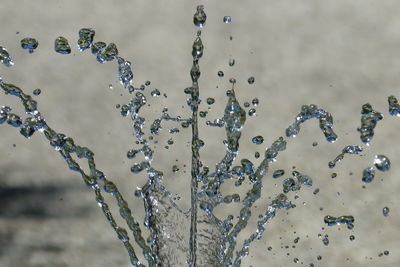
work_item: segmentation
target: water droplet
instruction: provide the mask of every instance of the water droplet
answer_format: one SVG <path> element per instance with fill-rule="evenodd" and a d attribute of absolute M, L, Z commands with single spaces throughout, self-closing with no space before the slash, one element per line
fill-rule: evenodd
<path fill-rule="evenodd" d="M 33 38 L 28 37 L 21 40 L 21 47 L 24 49 L 28 49 L 29 54 L 30 53 L 33 53 L 34 51 L 38 46 L 38 42 L 37 40 Z"/>
<path fill-rule="evenodd" d="M 160 92 L 158 89 L 155 89 L 151 91 L 151 95 L 154 97 L 159 97 L 161 93 Z"/>
<path fill-rule="evenodd" d="M 390 211 L 388 207 L 384 207 L 382 210 L 383 215 L 386 217 L 388 216 Z"/>
<path fill-rule="evenodd" d="M 256 110 L 253 108 L 248 111 L 248 115 L 252 117 L 256 115 Z"/>
<path fill-rule="evenodd" d="M 134 164 L 131 168 L 131 172 L 136 174 L 140 172 L 144 169 L 143 164 Z"/>
<path fill-rule="evenodd" d="M 200 37 L 197 37 L 194 42 L 192 46 L 192 55 L 194 60 L 198 60 L 202 57 L 204 48 L 202 41 Z"/>
<path fill-rule="evenodd" d="M 97 52 L 96 59 L 99 63 L 103 63 L 114 60 L 118 55 L 118 50 L 115 44 L 114 43 L 110 43 L 109 45 L 102 49 L 101 49 Z M 127 61 L 124 61 L 121 57 L 121 63 L 127 63 Z M 119 65 L 120 67 L 120 64 Z M 130 67 L 130 64 L 129 65 Z"/>
<path fill-rule="evenodd" d="M 88 28 L 83 28 L 79 30 L 79 38 L 77 43 L 79 51 L 83 51 L 87 49 L 92 45 L 95 33 L 96 32 L 92 29 Z"/>
<path fill-rule="evenodd" d="M 133 78 L 133 75 L 131 67 L 131 62 L 127 61 L 120 57 L 119 56 L 117 60 L 118 64 L 118 78 L 120 82 L 124 87 L 129 89 L 130 85 L 131 86 Z"/>
<path fill-rule="evenodd" d="M 355 236 L 354 235 L 350 235 L 349 237 L 350 241 L 354 241 L 355 240 Z"/>
<path fill-rule="evenodd" d="M 217 75 L 220 77 L 224 77 L 224 75 L 223 71 L 218 71 Z"/>
<path fill-rule="evenodd" d="M 234 58 L 230 58 L 229 61 L 229 66 L 233 67 L 235 64 L 235 59 Z"/>
<path fill-rule="evenodd" d="M 4 64 L 5 66 L 10 67 L 14 65 L 14 63 L 11 57 L 8 52 L 4 47 L 0 46 L 0 62 Z"/>
<path fill-rule="evenodd" d="M 232 22 L 232 18 L 229 16 L 224 16 L 223 19 L 224 24 L 225 23 L 229 23 Z"/>
<path fill-rule="evenodd" d="M 207 116 L 208 112 L 209 111 L 200 111 L 199 114 L 200 117 L 205 118 Z"/>
<path fill-rule="evenodd" d="M 329 240 L 328 235 L 325 235 L 323 239 L 322 240 L 323 244 L 326 246 L 330 245 L 329 244 Z"/>
<path fill-rule="evenodd" d="M 389 113 L 390 115 L 400 117 L 400 105 L 396 97 L 392 95 L 388 97 L 389 109 Z"/>
<path fill-rule="evenodd" d="M 252 76 L 248 78 L 248 84 L 254 84 L 255 80 L 256 79 Z"/>
<path fill-rule="evenodd" d="M 258 106 L 259 104 L 259 99 L 258 98 L 254 98 L 252 101 L 253 106 Z"/>
<path fill-rule="evenodd" d="M 259 145 L 263 143 L 264 142 L 264 138 L 260 135 L 253 137 L 252 140 L 253 143 Z"/>
<path fill-rule="evenodd" d="M 336 178 L 337 177 L 337 173 L 332 173 L 331 176 L 331 178 Z"/>
<path fill-rule="evenodd" d="M 314 147 L 318 145 L 318 142 L 313 142 L 312 145 Z"/>
<path fill-rule="evenodd" d="M 275 170 L 273 173 L 273 178 L 278 178 L 284 175 L 285 173 L 286 172 L 282 169 L 278 169 L 279 170 Z"/>
<path fill-rule="evenodd" d="M 296 191 L 300 190 L 300 185 L 292 178 L 286 178 L 283 182 L 283 191 L 285 194 L 291 191 Z"/>
<path fill-rule="evenodd" d="M 98 53 L 104 49 L 107 45 L 106 43 L 102 42 L 97 42 L 92 45 L 91 50 L 92 54 L 96 55 Z"/>
<path fill-rule="evenodd" d="M 198 5 L 196 9 L 196 13 L 194 14 L 193 21 L 194 25 L 198 27 L 204 27 L 205 23 L 206 23 L 206 19 L 207 17 L 205 12 L 204 11 L 204 6 L 202 5 Z"/>
<path fill-rule="evenodd" d="M 172 172 L 175 173 L 179 171 L 179 167 L 177 165 L 173 165 L 172 168 Z"/>
<path fill-rule="evenodd" d="M 373 167 L 368 167 L 363 170 L 363 175 L 362 180 L 364 183 L 368 183 L 372 182 L 375 176 L 375 169 L 374 171 Z"/>
<path fill-rule="evenodd" d="M 145 84 L 145 86 L 149 86 L 151 83 L 151 81 L 146 81 Z"/>
<path fill-rule="evenodd" d="M 65 37 L 59 36 L 55 41 L 54 48 L 57 53 L 64 54 L 70 54 L 71 52 L 71 48 L 69 44 L 67 39 Z"/>
<path fill-rule="evenodd" d="M 362 142 L 368 145 L 370 145 L 370 143 L 374 135 L 374 129 L 376 126 L 378 121 L 382 120 L 383 119 L 383 115 L 379 112 L 375 111 L 369 103 L 367 103 L 362 106 L 361 117 L 361 126 L 356 130 L 360 132 L 360 138 Z"/>
<path fill-rule="evenodd" d="M 33 93 L 33 94 L 37 96 L 41 94 L 41 89 L 38 88 L 34 90 Z"/>
<path fill-rule="evenodd" d="M 337 218 L 333 216 L 328 215 L 324 217 L 324 222 L 329 226 L 339 225 L 343 224 L 348 225 L 353 225 L 354 221 L 354 217 L 349 215 L 347 216 L 343 216 L 337 217 Z"/>
<path fill-rule="evenodd" d="M 206 102 L 207 102 L 208 105 L 211 105 L 215 103 L 215 99 L 213 98 L 209 98 L 211 97 L 207 98 Z"/>
<path fill-rule="evenodd" d="M 376 155 L 374 160 L 374 164 L 377 169 L 383 172 L 386 171 L 388 171 L 390 169 L 390 165 L 391 165 L 390 161 L 386 156 L 382 155 Z"/>
<path fill-rule="evenodd" d="M 385 256 L 389 255 L 389 251 L 387 250 L 385 250 L 384 253 Z"/>
<path fill-rule="evenodd" d="M 236 79 L 234 78 L 230 78 L 229 81 L 230 83 L 235 84 L 236 83 Z"/>
<path fill-rule="evenodd" d="M 169 130 L 169 132 L 170 134 L 179 133 L 179 129 L 177 128 L 173 128 Z"/>

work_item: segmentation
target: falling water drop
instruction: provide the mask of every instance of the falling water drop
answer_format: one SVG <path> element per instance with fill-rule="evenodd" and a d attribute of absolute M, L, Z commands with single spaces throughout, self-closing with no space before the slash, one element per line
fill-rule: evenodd
<path fill-rule="evenodd" d="M 235 59 L 234 58 L 230 58 L 229 61 L 229 66 L 232 67 L 235 65 Z"/>
<path fill-rule="evenodd" d="M 248 84 L 254 84 L 255 80 L 256 79 L 252 76 L 248 78 Z"/>
<path fill-rule="evenodd" d="M 223 22 L 227 24 L 228 23 L 232 22 L 232 18 L 229 16 L 224 16 L 223 18 Z"/>
<path fill-rule="evenodd" d="M 388 97 L 389 109 L 389 113 L 390 115 L 399 117 L 400 115 L 400 105 L 396 97 L 392 95 Z"/>
<path fill-rule="evenodd" d="M 364 169 L 363 172 L 362 180 L 364 183 L 368 183 L 372 182 L 375 176 L 375 169 L 374 171 L 373 167 L 368 167 Z"/>
<path fill-rule="evenodd" d="M 273 178 L 275 178 L 275 179 L 280 177 L 284 175 L 285 173 L 286 172 L 282 169 L 277 169 L 279 170 L 275 170 L 273 173 Z"/>
<path fill-rule="evenodd" d="M 207 17 L 205 12 L 204 11 L 204 6 L 202 5 L 198 5 L 196 11 L 195 15 L 194 13 L 193 21 L 194 25 L 198 27 L 204 27 L 205 23 L 206 23 L 206 19 Z"/>
<path fill-rule="evenodd" d="M 11 57 L 8 52 L 4 47 L 0 46 L 0 62 L 4 64 L 5 66 L 10 67 L 14 65 L 14 63 Z"/>
<path fill-rule="evenodd" d="M 33 94 L 37 96 L 41 94 L 41 89 L 38 88 L 34 90 L 33 93 Z"/>
<path fill-rule="evenodd" d="M 388 207 L 384 207 L 382 210 L 383 215 L 386 217 L 388 216 L 390 211 Z"/>
<path fill-rule="evenodd" d="M 325 235 L 323 239 L 322 240 L 323 244 L 326 246 L 330 245 L 329 244 L 329 240 L 328 235 Z"/>
<path fill-rule="evenodd" d="M 259 145 L 263 143 L 264 142 L 264 138 L 260 135 L 253 137 L 252 140 L 253 143 Z"/>
<path fill-rule="evenodd" d="M 38 42 L 37 40 L 33 38 L 28 37 L 21 40 L 21 46 L 23 49 L 27 49 L 29 53 L 33 53 L 34 51 L 38 46 Z"/>
<path fill-rule="evenodd" d="M 390 161 L 386 156 L 382 155 L 376 155 L 374 160 L 374 164 L 377 169 L 383 172 L 386 171 L 388 171 L 390 169 L 390 165 L 391 165 Z"/>
<path fill-rule="evenodd" d="M 159 97 L 161 93 L 160 92 L 158 89 L 155 89 L 151 91 L 151 95 L 154 97 Z"/>
<path fill-rule="evenodd" d="M 210 97 L 209 98 L 208 97 L 206 101 L 208 105 L 211 105 L 215 103 L 215 99 Z"/>
<path fill-rule="evenodd" d="M 64 54 L 70 54 L 71 52 L 71 48 L 69 44 L 67 39 L 64 37 L 60 36 L 57 38 L 56 39 L 54 44 L 54 48 L 57 53 Z"/>
<path fill-rule="evenodd" d="M 83 51 L 87 49 L 92 45 L 95 32 L 93 29 L 87 28 L 83 28 L 79 30 L 79 38 L 77 43 L 79 51 Z"/>

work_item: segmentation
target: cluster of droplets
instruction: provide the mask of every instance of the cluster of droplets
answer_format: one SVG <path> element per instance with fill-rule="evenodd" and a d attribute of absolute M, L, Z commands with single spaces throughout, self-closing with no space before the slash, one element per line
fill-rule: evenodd
<path fill-rule="evenodd" d="M 374 162 L 374 166 L 368 167 L 363 170 L 362 181 L 365 183 L 370 183 L 374 180 L 375 176 L 375 170 L 374 167 L 376 168 L 378 170 L 384 172 L 389 170 L 391 164 L 389 158 L 388 158 L 384 155 L 375 155 Z"/>
<path fill-rule="evenodd" d="M 165 203 L 170 194 L 162 185 L 163 173 L 152 166 L 153 153 L 150 142 L 162 129 L 162 122 L 166 120 L 180 123 L 183 128 L 192 127 L 192 196 L 190 253 L 188 263 L 192 266 L 196 266 L 196 247 L 206 235 L 196 235 L 196 226 L 199 222 L 193 218 L 197 213 L 198 205 L 219 232 L 217 251 L 210 251 L 209 257 L 216 257 L 213 262 L 219 266 L 239 266 L 243 258 L 249 254 L 249 249 L 252 242 L 261 238 L 265 230 L 265 225 L 276 216 L 277 209 L 294 209 L 295 205 L 288 198 L 289 192 L 301 190 L 301 185 L 312 187 L 313 181 L 309 176 L 296 171 L 291 172 L 293 177 L 287 178 L 282 182 L 283 193 L 278 194 L 266 207 L 265 213 L 260 215 L 254 232 L 239 247 L 236 240 L 240 232 L 246 227 L 251 216 L 251 207 L 260 198 L 264 178 L 268 172 L 269 164 L 275 162 L 279 153 L 286 150 L 286 140 L 281 136 L 266 149 L 261 162 L 258 166 L 246 158 L 240 160 L 240 165 L 234 166 L 239 150 L 239 143 L 246 118 L 246 112 L 239 103 L 236 97 L 234 87 L 236 80 L 231 77 L 232 88 L 226 92 L 228 98 L 222 118 L 205 124 L 212 126 L 224 127 L 226 135 L 226 152 L 222 160 L 217 163 L 214 171 L 201 163 L 199 152 L 204 143 L 200 138 L 198 132 L 198 114 L 204 118 L 208 112 L 197 112 L 200 103 L 198 82 L 200 75 L 199 61 L 203 54 L 204 47 L 201 38 L 201 31 L 198 31 L 192 46 L 193 65 L 190 71 L 192 86 L 185 89 L 185 93 L 191 96 L 187 102 L 192 111 L 192 117 L 188 119 L 169 116 L 166 108 L 162 110 L 162 115 L 151 123 L 149 137 L 144 132 L 145 118 L 139 115 L 140 110 L 148 102 L 143 92 L 136 92 L 129 103 L 119 106 L 122 117 L 130 117 L 133 122 L 134 135 L 140 148 L 130 149 L 127 153 L 127 159 L 136 159 L 138 154 L 143 154 L 144 160 L 131 166 L 131 173 L 146 171 L 149 177 L 148 182 L 136 191 L 135 195 L 143 199 L 146 213 L 145 224 L 150 231 L 150 236 L 146 241 L 142 236 L 139 225 L 115 184 L 106 178 L 103 172 L 97 169 L 94 160 L 94 153 L 89 149 L 75 144 L 73 139 L 55 131 L 49 127 L 37 109 L 37 103 L 19 88 L 0 80 L 0 86 L 5 93 L 19 97 L 22 102 L 29 117 L 23 120 L 8 107 L 0 107 L 0 124 L 6 122 L 12 126 L 20 128 L 20 133 L 28 139 L 37 131 L 43 132 L 50 145 L 60 153 L 70 169 L 81 174 L 84 181 L 95 193 L 96 201 L 119 238 L 127 249 L 133 266 L 145 266 L 140 263 L 130 242 L 127 231 L 117 224 L 101 193 L 101 189 L 115 197 L 120 210 L 120 214 L 127 224 L 150 266 L 159 266 L 169 264 L 158 252 L 167 248 L 163 238 L 163 216 L 167 217 L 170 210 L 169 206 L 179 209 L 173 202 Z M 104 63 L 116 60 L 118 65 L 118 77 L 121 84 L 132 94 L 136 89 L 132 86 L 133 75 L 130 62 L 119 56 L 115 43 L 94 42 L 95 31 L 89 28 L 83 28 L 79 31 L 78 48 L 81 52 L 90 48 L 99 63 Z M 303 105 L 293 124 L 286 129 L 286 137 L 296 137 L 300 131 L 300 125 L 311 118 L 318 118 L 319 126 L 328 142 L 336 142 L 337 136 L 333 130 L 333 119 L 330 113 L 313 105 Z M 357 129 L 361 134 L 361 140 L 368 145 L 372 139 L 377 122 L 383 118 L 382 114 L 373 110 L 370 104 L 365 104 L 362 109 L 361 127 Z M 237 193 L 223 195 L 220 188 L 226 179 L 235 179 L 235 186 L 241 186 L 247 179 L 252 186 L 243 198 Z M 219 204 L 239 203 L 241 206 L 237 222 L 233 223 L 233 215 L 229 215 L 225 218 L 218 218 L 213 211 Z M 335 217 L 328 215 L 323 220 L 329 226 L 344 224 L 353 229 L 354 216 L 345 216 Z M 328 166 L 332 168 L 348 154 L 362 155 L 362 148 L 358 146 L 346 146 L 342 151 Z M 66 38 L 60 36 L 55 40 L 54 47 L 56 52 L 62 54 L 71 54 L 71 48 Z M 386 172 L 390 167 L 390 160 L 385 155 L 376 155 L 374 162 L 375 169 Z M 193 18 L 194 25 L 203 28 L 207 17 L 203 6 L 198 6 Z M 389 113 L 394 116 L 399 116 L 400 105 L 394 95 L 388 98 L 389 106 Z M 38 47 L 38 42 L 32 38 L 26 38 L 21 41 L 21 47 L 32 53 Z M 13 62 L 6 49 L 0 46 L 0 62 L 7 66 L 12 66 Z M 364 170 L 363 182 L 371 182 L 375 174 L 373 166 Z M 73 157 L 88 159 L 89 172 L 85 172 Z M 257 145 L 263 144 L 264 138 L 260 135 L 252 138 L 252 142 Z M 280 168 L 271 175 L 275 178 L 280 178 L 286 173 Z M 154 98 L 161 94 L 157 88 L 150 93 Z M 222 21 L 227 24 L 232 21 L 231 17 L 225 16 Z M 216 101 L 212 98 L 207 98 L 206 103 L 211 106 Z M 329 245 L 329 239 L 326 234 L 322 240 L 325 245 Z M 385 207 L 382 211 L 384 216 L 388 216 L 389 208 Z M 247 114 L 253 116 L 257 113 L 252 107 Z M 179 132 L 179 128 L 173 128 L 168 131 L 172 134 Z M 229 66 L 235 66 L 235 59 L 230 57 Z M 255 98 L 251 101 L 254 106 L 259 105 L 259 100 Z M 254 84 L 254 77 L 248 77 L 248 84 Z M 177 172 L 180 168 L 174 165 L 172 171 Z M 206 248 L 210 243 L 203 243 L 203 252 Z M 40 89 L 36 89 L 35 95 L 40 94 Z M 223 77 L 224 73 L 219 71 L 218 76 Z M 249 107 L 250 103 L 245 102 L 244 106 Z M 144 84 L 140 89 L 144 91 Z M 319 193 L 316 188 L 314 194 Z M 171 138 L 168 143 L 173 143 Z M 294 262 L 299 262 L 297 257 Z"/>
<path fill-rule="evenodd" d="M 333 120 L 331 114 L 322 109 L 318 109 L 317 105 L 310 104 L 312 105 L 303 105 L 300 113 L 295 117 L 295 122 L 286 129 L 286 137 L 295 137 L 300 131 L 300 125 L 311 118 L 315 118 L 319 119 L 319 125 L 325 136 L 328 142 L 335 142 L 337 139 L 337 135 L 332 131 L 333 124 Z"/>
<path fill-rule="evenodd" d="M 379 121 L 383 119 L 383 115 L 379 112 L 375 111 L 369 103 L 367 103 L 362 106 L 361 117 L 361 127 L 357 128 L 357 131 L 361 132 L 360 133 L 360 137 L 361 141 L 367 145 L 370 145 L 370 143 L 374 135 L 374 129 L 376 126 L 378 121 Z"/>
<path fill-rule="evenodd" d="M 348 228 L 351 229 L 354 227 L 354 217 L 350 215 L 347 215 L 336 217 L 329 215 L 328 215 L 324 217 L 324 221 L 328 226 L 343 225 L 347 225 Z"/>

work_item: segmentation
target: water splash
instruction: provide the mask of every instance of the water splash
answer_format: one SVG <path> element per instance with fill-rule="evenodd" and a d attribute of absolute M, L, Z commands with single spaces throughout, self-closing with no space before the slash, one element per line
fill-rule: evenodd
<path fill-rule="evenodd" d="M 275 162 L 279 153 L 286 150 L 286 140 L 281 136 L 267 148 L 264 154 L 256 153 L 256 158 L 261 157 L 259 165 L 246 158 L 239 159 L 240 163 L 235 166 L 238 157 L 240 140 L 246 119 L 246 112 L 238 102 L 235 92 L 235 77 L 229 80 L 233 87 L 227 91 L 227 103 L 222 117 L 213 122 L 207 121 L 207 125 L 225 128 L 226 140 L 226 151 L 224 157 L 216 164 L 215 171 L 204 165 L 200 159 L 200 150 L 205 144 L 200 138 L 198 130 L 198 116 L 205 118 L 207 111 L 197 111 L 201 101 L 199 84 L 200 72 L 199 61 L 203 54 L 204 47 L 199 30 L 192 45 L 193 64 L 190 73 L 192 85 L 184 90 L 190 97 L 187 102 L 192 112 L 191 118 L 171 117 L 165 107 L 160 116 L 150 123 L 149 132 L 144 127 L 146 120 L 141 114 L 141 110 L 147 102 L 144 90 L 151 83 L 148 81 L 137 89 L 132 86 L 133 74 L 130 62 L 120 57 L 115 43 L 94 42 L 95 31 L 87 27 L 79 30 L 78 48 L 81 52 L 90 48 L 99 63 L 115 61 L 118 68 L 117 75 L 120 82 L 133 96 L 129 103 L 118 106 L 121 116 L 129 118 L 133 121 L 133 130 L 138 148 L 129 149 L 126 155 L 128 159 L 137 159 L 138 154 L 143 154 L 144 160 L 131 164 L 131 173 L 145 172 L 148 176 L 146 184 L 136 190 L 135 195 L 143 200 L 145 208 L 145 225 L 150 231 L 149 237 L 144 239 L 139 225 L 117 187 L 104 173 L 97 169 L 94 160 L 94 153 L 88 148 L 76 145 L 73 139 L 50 128 L 38 110 L 36 101 L 13 84 L 4 83 L 0 79 L 0 85 L 5 94 L 14 95 L 20 99 L 29 117 L 24 120 L 18 115 L 11 112 L 11 108 L 4 106 L 0 108 L 0 124 L 6 122 L 10 125 L 19 128 L 22 135 L 28 139 L 36 132 L 42 132 L 53 148 L 60 153 L 70 169 L 79 173 L 87 186 L 93 190 L 98 204 L 117 236 L 127 250 L 133 266 L 145 266 L 138 259 L 131 243 L 129 234 L 133 235 L 135 241 L 142 251 L 145 259 L 150 266 L 225 266 L 239 266 L 243 258 L 249 254 L 250 247 L 253 242 L 262 238 L 267 223 L 275 217 L 279 209 L 288 210 L 297 207 L 289 199 L 290 192 L 301 190 L 303 185 L 311 187 L 314 181 L 307 175 L 296 171 L 282 182 L 282 191 L 265 208 L 265 213 L 260 215 L 254 232 L 244 240 L 242 244 L 238 244 L 238 236 L 247 226 L 252 215 L 251 208 L 261 196 L 263 181 L 269 170 L 269 164 Z M 154 136 L 160 133 L 164 121 L 179 122 L 183 129 L 192 126 L 191 209 L 185 212 L 181 210 L 163 184 L 163 172 L 154 168 L 152 164 L 154 151 L 151 145 Z M 286 129 L 286 137 L 296 137 L 300 131 L 300 125 L 311 118 L 318 118 L 319 126 L 328 142 L 335 142 L 338 138 L 333 129 L 333 119 L 330 113 L 313 105 L 303 105 L 293 124 Z M 377 121 L 384 117 L 366 104 L 363 108 L 360 131 L 362 140 L 369 144 Z M 125 221 L 131 233 L 117 224 L 101 193 L 103 191 L 113 196 L 120 210 L 120 215 Z M 225 180 L 235 180 L 236 187 L 247 183 L 251 188 L 244 197 L 234 192 L 223 194 L 221 188 Z M 214 211 L 216 207 L 232 203 L 239 205 L 239 214 L 237 221 L 232 214 L 220 219 Z M 344 224 L 349 228 L 353 228 L 354 216 L 335 217 L 327 215 L 323 221 L 330 226 Z M 335 166 L 347 153 L 361 155 L 363 149 L 358 146 L 346 146 L 330 165 Z M 58 37 L 55 43 L 56 53 L 66 54 L 71 53 L 68 41 L 63 37 Z M 207 17 L 202 6 L 198 6 L 193 21 L 196 26 L 204 27 Z M 385 171 L 390 168 L 389 158 L 378 154 L 374 163 L 378 170 Z M 389 100 L 389 113 L 398 117 L 398 104 L 392 96 Z M 6 50 L 0 47 L 0 60 L 6 65 L 13 61 Z M 368 167 L 363 175 L 363 182 L 372 181 L 374 173 L 373 167 Z M 87 159 L 89 171 L 85 172 L 72 156 Z M 261 136 L 255 136 L 251 141 L 260 146 L 265 139 Z M 277 179 L 285 174 L 284 169 L 274 171 L 272 176 Z M 161 94 L 157 88 L 149 93 L 156 98 Z M 180 132 L 179 128 L 171 128 L 168 133 L 173 134 Z M 179 172 L 179 166 L 172 165 L 172 173 Z M 216 101 L 212 98 L 207 98 L 207 104 L 212 105 Z M 253 117 L 256 113 L 256 109 L 250 109 L 248 114 Z M 330 244 L 327 234 L 322 241 L 326 245 Z M 254 106 L 258 106 L 259 100 L 255 98 L 251 101 Z M 254 84 L 254 77 L 249 77 L 248 84 Z M 228 65 L 235 65 L 232 57 Z M 170 139 L 167 144 L 172 145 L 174 140 Z M 223 77 L 223 72 L 219 71 L 218 76 Z M 295 257 L 294 262 L 299 263 L 299 259 Z M 251 103 L 246 103 L 244 107 L 249 107 Z M 313 193 L 318 194 L 318 187 Z"/>

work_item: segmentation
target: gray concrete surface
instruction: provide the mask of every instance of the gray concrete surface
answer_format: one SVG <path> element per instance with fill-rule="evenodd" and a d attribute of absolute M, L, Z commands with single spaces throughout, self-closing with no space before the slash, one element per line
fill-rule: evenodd
<path fill-rule="evenodd" d="M 248 118 L 243 137 L 240 157 L 254 158 L 254 151 L 261 151 L 281 135 L 299 111 L 302 104 L 315 104 L 333 113 L 336 129 L 340 139 L 333 145 L 326 142 L 315 121 L 307 123 L 296 138 L 288 141 L 288 149 L 270 169 L 284 168 L 289 175 L 292 166 L 314 178 L 314 188 L 302 190 L 296 202 L 298 207 L 287 214 L 283 211 L 269 224 L 264 238 L 255 244 L 242 266 L 297 266 L 293 259 L 297 257 L 306 266 L 313 261 L 316 266 L 375 266 L 390 267 L 399 265 L 399 168 L 400 120 L 387 114 L 387 96 L 393 94 L 399 97 L 400 73 L 399 47 L 400 3 L 396 1 L 351 0 L 323 1 L 316 0 L 189 1 L 98 0 L 94 1 L 0 0 L 0 45 L 5 46 L 14 58 L 15 66 L 10 69 L 0 65 L 0 76 L 7 82 L 14 83 L 28 92 L 40 87 L 43 93 L 37 97 L 42 114 L 53 128 L 68 135 L 95 152 L 97 165 L 120 187 L 139 218 L 143 218 L 141 202 L 133 197 L 134 188 L 143 184 L 144 177 L 130 175 L 131 161 L 125 160 L 126 151 L 134 145 L 129 121 L 120 117 L 114 105 L 126 103 L 130 98 L 117 82 L 115 63 L 99 65 L 89 52 L 81 53 L 75 49 L 71 55 L 58 55 L 53 50 L 54 39 L 62 34 L 75 44 L 79 28 L 92 26 L 96 31 L 96 40 L 116 43 L 122 56 L 132 61 L 136 87 L 150 79 L 151 85 L 169 96 L 158 104 L 152 99 L 148 117 L 166 106 L 174 114 L 188 115 L 183 89 L 190 85 L 191 47 L 196 29 L 191 22 L 196 4 L 204 4 L 208 17 L 202 36 L 206 53 L 200 63 L 202 72 L 200 86 L 203 99 L 209 96 L 216 98 L 216 103 L 209 112 L 208 119 L 219 118 L 224 106 L 230 77 L 237 78 L 236 93 L 242 103 L 258 96 L 260 100 L 256 118 Z M 2 124 L 0 131 L 0 266 L 129 266 L 128 257 L 95 203 L 93 196 L 76 174 L 69 171 L 62 160 L 47 144 L 42 136 L 38 135 L 27 141 L 13 128 Z M 166 187 L 183 196 L 182 206 L 188 207 L 189 168 L 187 143 L 190 131 L 183 131 L 169 150 L 163 148 L 170 134 L 164 133 L 159 137 L 160 147 L 154 163 L 164 170 Z M 356 129 L 360 124 L 361 105 L 368 102 L 386 117 L 378 124 L 372 144 L 363 157 L 349 156 L 334 170 L 328 169 L 327 163 L 335 157 L 346 144 L 361 145 Z M 201 137 L 207 144 L 201 152 L 206 165 L 212 166 L 223 154 L 223 130 L 200 127 Z M 362 189 L 361 174 L 377 153 L 388 155 L 392 163 L 392 169 L 386 173 L 378 172 L 374 182 Z M 343 227 L 324 228 L 323 217 L 328 214 L 335 215 L 351 214 L 357 218 L 353 232 Z M 277 193 L 281 183 L 268 175 L 263 192 L 263 201 Z M 31 55 L 20 48 L 19 41 L 29 36 L 39 39 L 38 50 Z M 9 105 L 19 112 L 23 111 L 12 97 L 0 94 L 0 105 Z M 261 134 L 265 139 L 262 149 L 251 143 L 251 137 Z M 330 245 L 325 247 L 317 234 L 330 235 Z M 181 171 L 173 175 L 171 168 L 177 158 Z M 381 211 L 385 205 L 391 209 L 390 217 L 383 217 Z M 225 25 L 221 19 L 226 15 L 232 16 L 233 22 Z M 259 203 L 253 213 L 257 216 L 265 207 Z M 228 67 L 229 58 L 236 58 L 235 67 Z M 255 83 L 249 86 L 246 79 L 255 76 Z M 218 78 L 216 74 L 220 70 L 225 72 L 225 78 Z M 293 239 L 300 237 L 299 244 L 293 249 Z M 387 256 L 377 256 L 385 250 L 391 253 Z M 321 188 L 318 195 L 311 194 L 315 188 Z M 336 179 L 329 178 L 333 171 L 338 174 Z M 351 234 L 355 235 L 355 241 L 348 240 Z M 315 140 L 319 146 L 311 146 Z"/>

